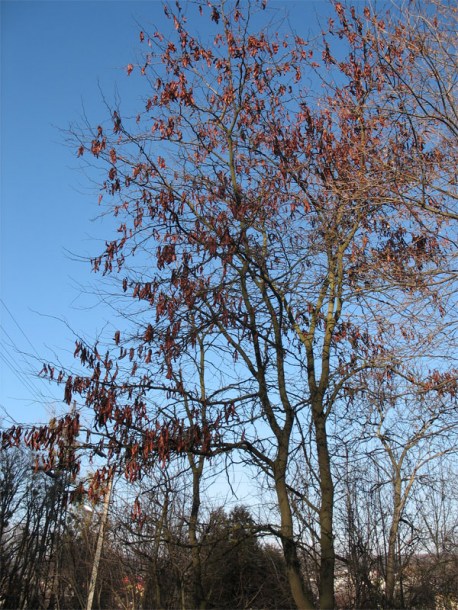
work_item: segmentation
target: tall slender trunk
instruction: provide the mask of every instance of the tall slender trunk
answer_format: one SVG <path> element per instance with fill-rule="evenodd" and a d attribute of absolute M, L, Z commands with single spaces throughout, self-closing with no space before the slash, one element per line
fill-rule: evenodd
<path fill-rule="evenodd" d="M 97 538 L 97 542 L 95 554 L 93 561 L 90 581 L 86 606 L 86 610 L 92 610 L 93 600 L 96 588 L 99 566 L 101 558 L 106 524 L 108 519 L 109 507 L 113 483 L 114 473 L 112 473 L 108 481 L 107 489 L 106 490 L 103 505 L 103 510 Z"/>
<path fill-rule="evenodd" d="M 333 610 L 335 606 L 334 580 L 335 576 L 335 556 L 333 528 L 334 487 L 332 477 L 325 418 L 321 405 L 318 409 L 314 408 L 314 421 L 318 459 L 320 481 L 321 503 L 319 516 L 320 532 L 320 573 L 319 592 L 320 610 Z"/>
<path fill-rule="evenodd" d="M 192 547 L 192 581 L 191 585 L 192 607 L 198 610 L 205 610 L 207 605 L 202 584 L 201 556 L 200 555 L 201 550 L 199 545 L 197 533 L 198 520 L 200 505 L 200 481 L 202 474 L 203 458 L 200 458 L 197 466 L 194 459 L 190 456 L 190 461 L 192 465 L 193 490 L 192 495 L 192 504 L 189 525 L 189 540 Z"/>
<path fill-rule="evenodd" d="M 396 545 L 402 509 L 401 494 L 401 482 L 400 473 L 397 473 L 394 483 L 393 496 L 393 514 L 388 541 L 388 548 L 386 564 L 385 593 L 386 600 L 388 607 L 393 606 L 394 602 L 395 581 L 396 573 Z"/>
<path fill-rule="evenodd" d="M 163 610 L 162 589 L 162 585 L 159 570 L 159 552 L 161 545 L 163 534 L 165 528 L 169 505 L 169 496 L 166 492 L 164 499 L 161 514 L 159 519 L 156 523 L 155 534 L 150 578 L 148 588 L 143 601 L 143 608 L 147 609 L 153 606 L 152 601 L 154 596 L 154 606 L 156 610 Z"/>
<path fill-rule="evenodd" d="M 201 500 L 200 499 L 200 486 L 205 460 L 204 455 L 194 456 L 189 452 L 188 459 L 192 473 L 192 503 L 188 534 L 191 547 L 192 573 L 191 594 L 193 607 L 197 610 L 205 610 L 208 606 L 202 582 L 201 548 L 198 538 L 198 523 Z M 198 335 L 199 355 L 199 363 L 198 367 L 200 390 L 200 396 L 202 407 L 201 415 L 203 424 L 206 424 L 206 396 L 205 373 L 205 350 L 204 335 Z M 193 417 L 186 396 L 185 398 L 185 408 L 191 425 L 193 421 Z"/>
<path fill-rule="evenodd" d="M 286 566 L 287 575 L 292 595 L 298 609 L 301 610 L 311 610 L 315 609 L 315 605 L 312 592 L 309 590 L 304 581 L 297 552 L 297 545 L 294 539 L 293 521 L 290 503 L 285 478 L 284 468 L 282 467 L 279 472 L 275 472 L 275 484 L 281 520 L 281 539 Z"/>

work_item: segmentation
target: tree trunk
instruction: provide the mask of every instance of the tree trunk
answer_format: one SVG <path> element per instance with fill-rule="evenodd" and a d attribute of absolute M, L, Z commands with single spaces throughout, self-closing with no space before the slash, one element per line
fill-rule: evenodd
<path fill-rule="evenodd" d="M 275 483 L 277 496 L 281 519 L 281 539 L 286 566 L 288 580 L 293 598 L 299 610 L 311 610 L 315 608 L 312 592 L 305 585 L 297 552 L 297 546 L 293 534 L 293 522 L 290 504 L 285 479 L 284 468 L 280 474 L 275 473 Z"/>
<path fill-rule="evenodd" d="M 193 483 L 192 505 L 189 526 L 189 540 L 192 547 L 192 578 L 191 587 L 192 607 L 197 610 L 204 610 L 207 606 L 204 591 L 202 585 L 201 564 L 200 549 L 197 534 L 198 518 L 200 506 L 200 481 L 202 473 L 203 461 L 201 457 L 197 465 L 190 459 L 192 467 Z"/>
<path fill-rule="evenodd" d="M 86 608 L 86 610 L 92 610 L 93 601 L 98 574 L 99 566 L 101 558 L 104 539 L 104 535 L 105 527 L 107 522 L 113 482 L 113 473 L 110 477 L 105 494 L 103 505 L 103 510 L 100 523 L 95 554 L 93 561 L 91 576 L 88 593 Z"/>
<path fill-rule="evenodd" d="M 325 418 L 320 405 L 320 409 L 314 409 L 314 419 L 318 459 L 320 480 L 321 504 L 319 516 L 320 530 L 320 570 L 319 597 L 321 610 L 333 610 L 335 606 L 334 579 L 335 565 L 335 556 L 333 530 L 334 487 L 332 477 Z"/>
<path fill-rule="evenodd" d="M 386 567 L 385 596 L 388 607 L 394 606 L 395 576 L 396 578 L 396 544 L 402 508 L 401 505 L 401 485 L 400 472 L 396 476 L 394 483 L 393 498 L 393 516 L 389 534 Z"/>

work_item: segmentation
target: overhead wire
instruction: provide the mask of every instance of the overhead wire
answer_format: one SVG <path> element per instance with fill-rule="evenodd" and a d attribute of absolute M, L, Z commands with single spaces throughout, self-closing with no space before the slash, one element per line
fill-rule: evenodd
<path fill-rule="evenodd" d="M 43 392 L 35 383 L 33 377 L 34 373 L 33 369 L 10 336 L 3 326 L 0 323 L 0 328 L 8 338 L 11 345 L 9 346 L 0 337 L 0 342 L 2 346 L 3 353 L 0 351 L 0 357 L 21 383 L 30 391 L 35 395 L 35 398 L 39 397 L 39 401 L 47 401 L 46 397 Z M 28 366 L 30 370 L 25 370 L 25 368 L 19 366 L 19 360 L 14 357 L 10 351 L 9 347 L 15 350 L 16 353 L 21 354 L 22 358 L 22 362 Z"/>
<path fill-rule="evenodd" d="M 50 400 L 36 384 L 33 378 L 34 370 L 25 357 L 24 352 L 20 350 L 14 340 L 1 323 L 0 328 L 8 339 L 9 344 L 0 338 L 0 343 L 2 347 L 0 354 L 0 358 L 26 390 L 30 393 L 32 398 L 39 404 L 48 405 Z M 0 298 L 0 302 L 20 332 L 24 337 L 38 359 L 40 358 L 38 352 L 2 298 Z M 23 365 L 22 368 L 18 359 L 10 352 L 12 348 L 16 353 L 21 355 L 22 362 L 30 369 L 26 371 Z"/>
<path fill-rule="evenodd" d="M 32 384 L 27 378 L 26 374 L 11 361 L 4 353 L 0 352 L 0 358 L 18 380 L 35 398 L 39 397 L 40 401 L 44 398 L 37 389 Z"/>
<path fill-rule="evenodd" d="M 19 324 L 2 298 L 0 296 L 0 302 L 11 318 L 16 326 L 24 337 L 34 352 L 37 357 L 40 358 L 40 356 L 32 343 L 29 338 L 23 330 L 21 326 Z"/>

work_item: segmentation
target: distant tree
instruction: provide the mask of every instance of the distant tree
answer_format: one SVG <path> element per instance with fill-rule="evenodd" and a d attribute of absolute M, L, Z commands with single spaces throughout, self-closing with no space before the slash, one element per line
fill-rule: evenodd
<path fill-rule="evenodd" d="M 406 519 L 405 510 L 413 490 L 427 465 L 434 460 L 438 460 L 448 453 L 458 451 L 458 421 L 455 401 L 450 399 L 450 395 L 432 394 L 424 389 L 421 393 L 391 379 L 385 379 L 374 388 L 368 399 L 372 407 L 369 416 L 369 425 L 375 428 L 375 437 L 383 447 L 384 457 L 374 450 L 372 454 L 381 472 L 381 481 L 386 480 L 391 488 L 391 503 L 389 525 L 387 533 L 386 563 L 384 567 L 385 589 L 384 594 L 389 608 L 395 603 L 395 587 L 397 580 L 397 572 L 403 571 L 403 559 L 408 559 L 408 550 L 401 545 L 400 534 L 401 522 Z"/>
<path fill-rule="evenodd" d="M 356 607 L 379 605 L 386 607 L 410 607 L 408 577 L 414 570 L 415 559 L 423 554 L 420 532 L 424 527 L 414 506 L 417 498 L 423 497 L 427 506 L 426 496 L 441 481 L 440 468 L 449 454 L 453 461 L 458 449 L 457 441 L 458 421 L 456 414 L 456 398 L 447 391 L 443 393 L 437 387 L 430 393 L 428 386 L 419 386 L 420 373 L 415 378 L 415 383 L 399 377 L 392 371 L 366 377 L 364 393 L 361 394 L 360 432 L 352 431 L 359 441 L 353 440 L 351 448 L 347 447 L 347 458 L 339 467 L 339 487 L 345 491 L 345 501 L 339 505 L 340 520 L 344 528 L 339 533 L 339 547 L 346 558 L 346 570 L 351 580 Z M 427 535 L 430 545 L 434 540 Z M 431 476 L 434 471 L 437 478 Z"/>
<path fill-rule="evenodd" d="M 19 600 L 21 584 L 18 572 L 14 567 L 19 542 L 17 528 L 19 511 L 23 506 L 24 500 L 27 496 L 27 481 L 29 476 L 30 465 L 19 449 L 12 449 L 0 453 L 0 560 L 0 597 L 2 604 L 10 604 L 8 600 L 14 597 Z"/>
<path fill-rule="evenodd" d="M 260 541 L 257 534 L 262 527 L 255 523 L 246 507 L 236 507 L 229 514 L 220 509 L 212 512 L 202 543 L 204 578 L 205 587 L 208 592 L 210 607 L 223 608 L 294 608 L 294 603 L 288 586 L 284 561 L 280 549 L 272 546 L 264 546 Z"/>
<path fill-rule="evenodd" d="M 457 486 L 458 474 L 456 469 L 439 461 L 428 465 L 423 475 L 422 485 L 415 490 L 415 500 L 411 512 L 417 517 L 415 523 L 418 540 L 417 551 L 410 562 L 405 580 L 406 603 L 412 607 L 425 607 L 440 604 L 445 608 L 451 608 L 458 602 L 458 519 Z"/>
<path fill-rule="evenodd" d="M 34 473 L 32 455 L 21 447 L 0 452 L 1 473 L 0 478 L 0 503 L 2 514 L 2 533 L 0 555 L 2 566 L 0 581 L 0 598 L 4 608 L 25 608 L 29 607 L 46 608 L 55 604 L 58 593 L 58 584 L 61 570 L 60 553 L 62 538 L 65 526 L 66 509 L 69 491 L 64 477 L 51 478 L 40 472 Z"/>

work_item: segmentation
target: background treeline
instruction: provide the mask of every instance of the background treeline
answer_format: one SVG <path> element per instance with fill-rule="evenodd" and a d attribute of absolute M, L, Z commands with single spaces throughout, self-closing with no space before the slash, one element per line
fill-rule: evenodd
<path fill-rule="evenodd" d="M 85 608 L 103 509 L 82 498 L 70 503 L 76 489 L 64 471 L 51 476 L 34 471 L 32 456 L 26 451 L 15 449 L 1 453 L 0 497 L 1 568 L 0 608 Z M 162 470 L 129 488 L 118 478 L 113 489 L 93 603 L 93 608 L 193 608 L 196 568 L 189 532 L 192 511 L 189 474 L 183 469 L 174 476 Z M 197 531 L 199 593 L 208 608 L 293 608 L 281 549 L 272 536 L 276 531 L 276 524 L 268 521 L 268 505 L 237 506 L 234 499 L 222 507 L 207 507 L 201 511 Z M 457 472 L 440 462 L 425 470 L 417 482 L 400 520 L 396 541 L 395 572 L 395 601 L 398 608 L 455 608 L 458 601 L 458 502 Z M 337 511 L 337 549 L 336 597 L 339 608 L 387 608 L 385 596 L 390 529 L 393 518 L 390 489 L 383 464 L 367 458 L 359 467 L 356 462 L 342 464 Z M 300 532 L 301 566 L 311 585 L 317 580 L 319 551 L 313 524 L 297 506 L 298 528 Z M 141 509 L 133 513 L 133 493 L 141 499 Z"/>

